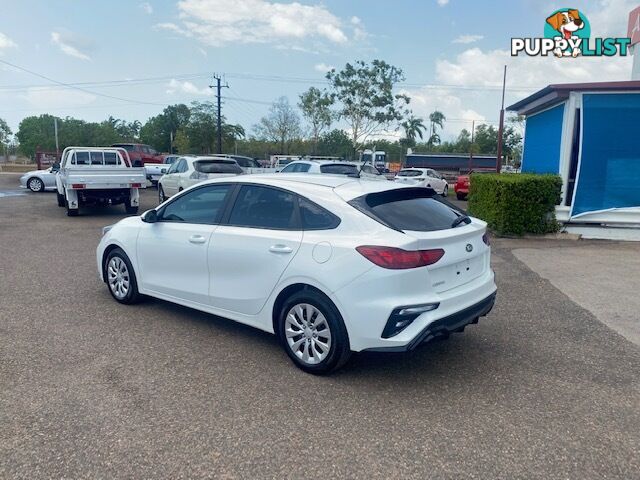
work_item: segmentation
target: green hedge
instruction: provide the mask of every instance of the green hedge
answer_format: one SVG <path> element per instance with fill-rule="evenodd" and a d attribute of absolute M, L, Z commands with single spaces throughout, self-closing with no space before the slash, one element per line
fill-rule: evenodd
<path fill-rule="evenodd" d="M 515 174 L 471 174 L 468 208 L 470 214 L 487 222 L 490 229 L 500 235 L 522 235 L 526 233 L 541 234 L 555 232 L 560 228 L 555 218 L 555 205 L 559 204 L 562 181 L 559 175 Z"/>

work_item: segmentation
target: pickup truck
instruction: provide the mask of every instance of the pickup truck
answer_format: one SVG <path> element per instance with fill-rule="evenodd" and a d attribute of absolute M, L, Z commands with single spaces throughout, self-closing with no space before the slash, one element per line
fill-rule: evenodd
<path fill-rule="evenodd" d="M 139 205 L 139 188 L 146 188 L 146 175 L 143 167 L 131 167 L 131 161 L 128 157 L 126 150 L 119 148 L 85 147 L 66 147 L 63 153 L 59 170 L 56 176 L 57 202 L 59 207 L 66 207 L 68 216 L 77 216 L 81 206 L 98 205 L 111 205 L 124 204 L 127 214 L 137 214 Z"/>
<path fill-rule="evenodd" d="M 164 158 L 162 163 L 145 163 L 144 166 L 146 177 L 154 186 L 158 184 L 158 180 L 168 171 L 170 167 L 180 156 L 178 155 L 166 155 Z"/>
<path fill-rule="evenodd" d="M 111 146 L 114 148 L 118 148 L 126 150 L 131 166 L 139 167 L 146 163 L 151 163 L 158 164 L 163 163 L 164 159 L 163 155 L 157 152 L 150 146 L 145 144 L 129 143 L 118 143 Z"/>

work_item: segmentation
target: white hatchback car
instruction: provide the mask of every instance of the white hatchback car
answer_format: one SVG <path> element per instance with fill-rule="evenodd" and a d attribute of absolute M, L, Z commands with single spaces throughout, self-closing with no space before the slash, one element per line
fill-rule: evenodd
<path fill-rule="evenodd" d="M 99 275 L 117 302 L 131 305 L 144 294 L 225 317 L 276 334 L 290 358 L 303 370 L 313 373 L 328 373 L 344 364 L 352 351 L 409 351 L 424 342 L 460 331 L 492 310 L 496 292 L 485 223 L 456 210 L 428 189 L 406 187 L 393 182 L 375 182 L 338 176 L 272 174 L 210 180 L 184 191 L 142 216 L 129 217 L 105 229 L 96 251 Z"/>
<path fill-rule="evenodd" d="M 424 168 L 406 168 L 399 171 L 393 181 L 408 185 L 418 187 L 426 187 L 431 188 L 441 195 L 445 197 L 448 195 L 448 183 L 440 173 L 432 169 Z"/>
<path fill-rule="evenodd" d="M 196 184 L 209 179 L 234 176 L 239 175 L 244 173 L 242 169 L 233 158 L 209 156 L 183 156 L 173 162 L 166 173 L 158 180 L 158 194 L 160 203 L 179 192 Z"/>
<path fill-rule="evenodd" d="M 360 175 L 361 178 L 372 180 L 388 180 L 373 166 L 366 163 L 342 161 L 324 160 L 298 160 L 290 163 L 279 172 L 282 173 L 297 173 L 320 174 L 328 174 L 354 176 Z"/>

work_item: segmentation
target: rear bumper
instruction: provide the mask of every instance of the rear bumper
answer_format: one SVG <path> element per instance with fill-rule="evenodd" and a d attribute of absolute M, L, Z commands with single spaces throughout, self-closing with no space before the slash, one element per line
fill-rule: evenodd
<path fill-rule="evenodd" d="M 420 345 L 439 337 L 446 337 L 455 332 L 460 331 L 467 325 L 478 322 L 479 317 L 487 315 L 492 309 L 495 303 L 496 291 L 494 293 L 477 303 L 460 311 L 446 317 L 437 320 L 430 324 L 425 328 L 408 344 L 403 346 L 381 347 L 365 349 L 365 351 L 398 352 L 405 352 L 413 350 Z"/>

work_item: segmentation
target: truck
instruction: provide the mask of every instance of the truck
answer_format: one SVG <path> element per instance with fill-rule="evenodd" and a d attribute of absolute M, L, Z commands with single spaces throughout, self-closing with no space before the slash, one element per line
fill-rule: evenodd
<path fill-rule="evenodd" d="M 360 162 L 368 163 L 374 166 L 380 173 L 384 173 L 388 172 L 388 167 L 386 155 L 386 151 L 371 150 L 367 149 L 360 153 Z"/>
<path fill-rule="evenodd" d="M 59 170 L 56 176 L 56 185 L 58 206 L 66 208 L 67 216 L 77 216 L 81 206 L 124 204 L 127 214 L 137 214 L 139 205 L 139 188 L 146 188 L 146 175 L 143 167 L 133 167 L 126 150 L 121 148 L 83 147 L 67 147 L 63 152 Z"/>
<path fill-rule="evenodd" d="M 301 160 L 303 157 L 296 155 L 270 155 L 270 164 L 271 168 L 275 169 L 275 172 L 279 172 L 290 163 L 294 161 Z"/>
<path fill-rule="evenodd" d="M 165 155 L 162 163 L 145 163 L 144 166 L 146 177 L 155 187 L 158 183 L 159 179 L 166 173 L 174 162 L 182 156 L 176 155 Z"/>
<path fill-rule="evenodd" d="M 134 143 L 117 143 L 110 146 L 114 148 L 118 148 L 126 150 L 129 159 L 131 163 L 130 166 L 140 167 L 146 163 L 148 164 L 152 163 L 157 164 L 164 163 L 165 156 L 159 153 L 149 145 Z"/>

